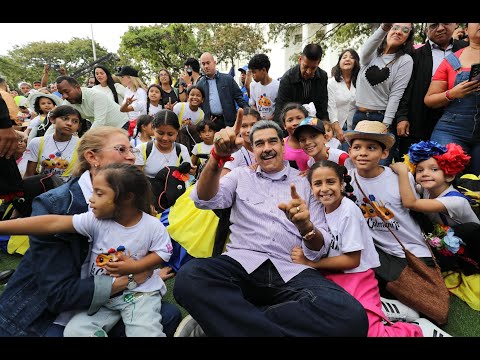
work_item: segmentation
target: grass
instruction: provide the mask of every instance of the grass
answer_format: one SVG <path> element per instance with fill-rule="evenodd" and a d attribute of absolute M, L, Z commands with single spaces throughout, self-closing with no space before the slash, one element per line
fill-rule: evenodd
<path fill-rule="evenodd" d="M 442 327 L 446 332 L 455 337 L 480 337 L 480 313 L 472 309 L 464 302 L 455 296 L 451 295 L 449 321 L 446 326 Z M 0 251 L 0 271 L 13 268 L 16 268 L 22 257 L 23 256 L 6 254 Z M 175 279 L 174 278 L 167 281 L 166 284 L 168 291 L 164 298 L 168 302 L 176 304 L 176 302 L 173 296 L 173 287 Z M 188 314 L 186 310 L 179 306 L 184 318 Z M 3 292 L 4 285 L 0 285 L 0 293 Z"/>

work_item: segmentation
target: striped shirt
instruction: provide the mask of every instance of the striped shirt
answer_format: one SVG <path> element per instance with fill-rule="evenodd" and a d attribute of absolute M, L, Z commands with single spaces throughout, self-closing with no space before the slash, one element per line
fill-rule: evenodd
<path fill-rule="evenodd" d="M 256 172 L 248 167 L 237 167 L 220 179 L 219 192 L 209 201 L 199 200 L 196 185 L 190 196 L 199 209 L 215 209 L 232 207 L 230 232 L 230 241 L 227 245 L 227 250 L 225 254 L 239 262 L 246 271 L 250 274 L 270 258 L 285 283 L 310 266 L 293 263 L 290 257 L 291 250 L 295 246 L 302 246 L 305 256 L 311 260 L 316 261 L 326 254 L 329 244 L 329 239 L 323 207 L 313 196 L 307 179 L 298 175 L 299 171 L 289 166 L 288 161 L 284 161 L 285 166 L 283 170 L 277 173 L 269 174 L 263 173 L 259 166 Z M 326 244 L 318 251 L 309 250 L 304 244 L 297 228 L 278 207 L 281 202 L 288 203 L 291 199 L 290 183 L 294 183 L 298 193 L 306 202 L 310 212 L 310 217 L 316 228 L 322 232 Z"/>

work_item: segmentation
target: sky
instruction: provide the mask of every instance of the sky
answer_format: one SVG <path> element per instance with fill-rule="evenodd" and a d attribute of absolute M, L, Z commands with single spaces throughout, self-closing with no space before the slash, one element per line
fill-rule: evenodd
<path fill-rule="evenodd" d="M 120 37 L 128 30 L 128 26 L 151 25 L 146 23 L 77 23 L 73 24 L 57 23 L 30 23 L 26 24 L 0 23 L 0 55 L 4 56 L 7 55 L 9 50 L 13 50 L 13 45 L 25 45 L 31 42 L 40 41 L 52 42 L 57 41 L 68 41 L 74 37 L 92 39 L 91 24 L 93 27 L 93 36 L 95 41 L 110 52 L 117 52 L 120 44 Z"/>

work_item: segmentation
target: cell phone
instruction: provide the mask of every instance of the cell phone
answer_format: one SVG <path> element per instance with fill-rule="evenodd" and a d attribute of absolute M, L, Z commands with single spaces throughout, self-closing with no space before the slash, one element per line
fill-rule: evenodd
<path fill-rule="evenodd" d="M 480 81 L 480 63 L 475 63 L 477 64 L 472 64 L 469 79 L 469 81 L 477 80 Z"/>

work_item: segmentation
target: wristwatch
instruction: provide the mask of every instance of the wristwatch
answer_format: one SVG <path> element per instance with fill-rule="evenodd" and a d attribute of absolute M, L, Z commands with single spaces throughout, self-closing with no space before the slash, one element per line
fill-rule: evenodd
<path fill-rule="evenodd" d="M 132 290 L 136 288 L 137 286 L 137 284 L 134 278 L 134 276 L 133 274 L 129 274 L 128 277 L 127 289 L 130 290 Z"/>

